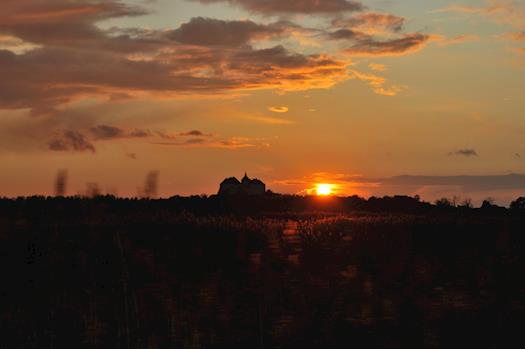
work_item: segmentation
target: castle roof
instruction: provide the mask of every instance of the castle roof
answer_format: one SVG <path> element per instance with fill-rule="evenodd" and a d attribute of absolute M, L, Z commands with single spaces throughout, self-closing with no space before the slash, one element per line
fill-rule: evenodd
<path fill-rule="evenodd" d="M 240 184 L 241 182 L 235 177 L 231 177 L 226 179 L 221 183 L 224 184 Z"/>

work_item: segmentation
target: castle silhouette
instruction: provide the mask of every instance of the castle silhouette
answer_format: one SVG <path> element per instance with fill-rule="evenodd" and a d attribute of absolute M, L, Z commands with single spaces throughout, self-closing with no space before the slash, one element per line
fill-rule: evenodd
<path fill-rule="evenodd" d="M 236 177 L 231 177 L 226 179 L 220 184 L 219 195 L 263 195 L 266 191 L 266 185 L 261 180 L 257 179 L 250 179 L 246 173 L 240 182 Z"/>

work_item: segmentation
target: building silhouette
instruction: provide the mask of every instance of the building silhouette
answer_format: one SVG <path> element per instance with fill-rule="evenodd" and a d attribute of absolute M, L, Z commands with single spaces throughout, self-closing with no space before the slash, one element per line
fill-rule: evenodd
<path fill-rule="evenodd" d="M 220 184 L 219 195 L 263 195 L 266 191 L 266 186 L 263 182 L 258 179 L 250 179 L 246 173 L 240 182 L 236 177 L 231 177 L 226 179 Z"/>

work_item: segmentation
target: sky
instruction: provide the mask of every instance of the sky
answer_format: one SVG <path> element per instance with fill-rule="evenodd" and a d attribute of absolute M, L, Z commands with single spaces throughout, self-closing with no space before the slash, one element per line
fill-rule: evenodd
<path fill-rule="evenodd" d="M 443 197 L 471 198 L 477 203 L 489 196 L 502 205 L 525 194 L 525 10 L 525 1 L 489 0 L 378 1 L 322 0 L 1 0 L 0 11 L 0 196 L 53 195 L 56 174 L 67 169 L 67 193 L 73 195 L 85 192 L 90 183 L 97 183 L 103 192 L 126 196 L 138 196 L 150 171 L 159 172 L 159 196 L 213 194 L 224 177 L 249 175 L 263 180 L 273 192 L 306 194 L 319 183 L 333 184 L 337 195 L 419 195 L 428 202 Z"/>

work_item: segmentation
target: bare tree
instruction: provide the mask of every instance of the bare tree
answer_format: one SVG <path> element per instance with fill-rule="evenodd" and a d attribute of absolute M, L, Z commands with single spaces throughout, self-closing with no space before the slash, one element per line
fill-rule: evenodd
<path fill-rule="evenodd" d="M 462 202 L 460 206 L 466 208 L 473 208 L 473 206 L 472 199 L 468 198 L 465 198 Z"/>

